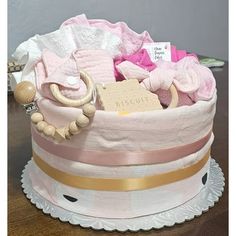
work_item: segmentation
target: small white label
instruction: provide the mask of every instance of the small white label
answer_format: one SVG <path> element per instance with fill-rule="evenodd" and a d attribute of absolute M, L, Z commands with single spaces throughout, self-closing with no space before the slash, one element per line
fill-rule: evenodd
<path fill-rule="evenodd" d="M 152 43 L 145 43 L 143 46 L 147 51 L 150 57 L 153 62 L 156 62 L 161 59 L 165 61 L 171 61 L 171 46 L 170 42 L 156 42 Z"/>
<path fill-rule="evenodd" d="M 70 85 L 74 85 L 78 83 L 78 79 L 77 78 L 72 76 L 68 76 L 67 79 L 67 83 Z"/>

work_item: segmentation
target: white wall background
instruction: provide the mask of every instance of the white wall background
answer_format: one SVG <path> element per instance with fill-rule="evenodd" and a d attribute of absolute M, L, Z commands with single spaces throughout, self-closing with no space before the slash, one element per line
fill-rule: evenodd
<path fill-rule="evenodd" d="M 227 60 L 228 56 L 228 0 L 8 0 L 8 55 L 10 56 L 18 45 L 23 41 L 36 34 L 44 34 L 56 30 L 64 20 L 82 13 L 86 14 L 88 18 L 103 18 L 113 22 L 124 21 L 134 30 L 140 33 L 146 29 L 155 41 L 170 41 L 180 49 L 184 49 L 200 54 Z"/>

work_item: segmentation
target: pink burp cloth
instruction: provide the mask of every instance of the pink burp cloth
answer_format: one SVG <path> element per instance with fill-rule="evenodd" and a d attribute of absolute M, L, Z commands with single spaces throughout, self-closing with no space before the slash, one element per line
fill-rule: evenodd
<path fill-rule="evenodd" d="M 86 86 L 80 78 L 79 71 L 76 65 L 76 62 L 73 57 L 70 56 L 66 58 L 60 58 L 54 53 L 46 49 L 42 53 L 41 60 L 35 65 L 36 83 L 36 87 L 39 93 L 44 97 L 51 98 L 49 99 L 55 100 L 50 91 L 49 87 L 50 83 L 55 83 L 60 85 L 61 94 L 66 95 L 67 91 L 71 91 L 72 95 L 70 98 L 77 97 L 79 91 L 86 90 Z"/>
<path fill-rule="evenodd" d="M 55 100 L 50 91 L 49 86 L 50 83 L 55 83 L 60 85 L 61 93 L 65 96 L 69 98 L 76 99 L 80 97 L 86 93 L 86 87 L 84 83 L 80 78 L 79 71 L 83 70 L 89 74 L 95 83 L 106 83 L 115 82 L 114 72 L 113 67 L 113 60 L 111 56 L 104 50 L 77 50 L 72 53 L 69 57 L 65 58 L 60 58 L 55 54 L 45 49 L 42 54 L 41 60 L 37 63 L 35 67 L 36 77 L 36 85 L 37 89 L 42 96 Z"/>

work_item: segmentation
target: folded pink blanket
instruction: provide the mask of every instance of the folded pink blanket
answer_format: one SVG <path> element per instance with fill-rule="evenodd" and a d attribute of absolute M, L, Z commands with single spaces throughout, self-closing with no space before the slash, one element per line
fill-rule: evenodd
<path fill-rule="evenodd" d="M 153 41 L 148 32 L 144 31 L 143 33 L 139 34 L 129 28 L 126 23 L 122 22 L 112 23 L 106 20 L 100 19 L 90 19 L 88 20 L 85 14 L 81 14 L 81 15 L 76 16 L 65 21 L 61 26 L 62 27 L 71 24 L 76 24 L 90 26 L 102 29 L 106 31 L 108 31 L 115 34 L 115 35 L 119 36 L 122 41 L 122 54 L 132 54 L 136 52 L 142 48 L 143 43 L 153 42 Z"/>
<path fill-rule="evenodd" d="M 151 71 L 155 69 L 156 67 L 155 63 L 152 62 L 148 53 L 146 49 L 142 49 L 139 51 L 131 55 L 125 55 L 118 57 L 114 59 L 115 73 L 116 80 L 119 81 L 124 80 L 124 78 L 121 73 L 117 70 L 117 64 L 118 66 L 121 62 L 126 61 L 132 62 L 133 64 L 137 65 L 142 68 L 148 71 Z"/>
<path fill-rule="evenodd" d="M 69 57 L 65 58 L 60 58 L 55 54 L 45 49 L 42 54 L 41 60 L 37 63 L 35 67 L 36 77 L 36 83 L 37 89 L 41 95 L 50 99 L 54 100 L 49 88 L 49 83 L 55 83 L 60 85 L 60 89 L 62 94 L 67 97 L 76 99 L 85 94 L 87 89 L 84 83 L 80 78 L 79 72 L 82 70 L 86 71 L 91 77 L 95 83 L 108 83 L 115 82 L 114 72 L 113 67 L 113 59 L 106 51 L 102 50 L 77 50 L 72 53 Z"/>
<path fill-rule="evenodd" d="M 141 50 L 144 43 L 150 43 L 154 42 L 153 40 L 147 31 L 142 32 L 144 33 L 139 34 L 129 28 L 127 24 L 123 22 L 112 23 L 106 20 L 102 19 L 87 19 L 86 15 L 85 14 L 81 14 L 81 15 L 76 16 L 69 19 L 64 22 L 61 26 L 61 27 L 72 24 L 76 24 L 90 26 L 102 29 L 110 32 L 113 33 L 119 37 L 122 41 L 122 52 L 123 56 L 126 55 L 130 55 L 134 53 L 136 53 L 140 50 Z M 187 56 L 194 56 L 197 58 L 196 54 L 189 54 L 184 50 L 177 50 L 175 45 L 171 45 L 171 58 L 173 62 L 176 62 L 183 58 Z"/>

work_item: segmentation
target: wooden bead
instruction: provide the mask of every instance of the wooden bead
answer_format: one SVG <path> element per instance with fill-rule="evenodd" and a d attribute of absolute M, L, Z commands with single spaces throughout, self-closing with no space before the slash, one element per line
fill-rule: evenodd
<path fill-rule="evenodd" d="M 65 128 L 64 127 L 62 128 L 57 128 L 55 132 L 54 137 L 56 141 L 56 142 L 60 142 L 64 140 L 65 140 L 66 136 L 65 138 Z"/>
<path fill-rule="evenodd" d="M 39 132 L 42 132 L 47 125 L 48 125 L 47 122 L 43 121 L 39 121 L 41 122 L 37 123 L 36 127 Z"/>
<path fill-rule="evenodd" d="M 37 112 L 36 112 L 32 114 L 31 117 L 31 121 L 35 124 L 36 124 L 41 121 L 43 121 L 43 115 L 41 113 Z"/>
<path fill-rule="evenodd" d="M 78 134 L 81 130 L 81 128 L 77 126 L 75 121 L 74 121 L 70 123 L 69 128 L 69 132 L 72 134 Z"/>
<path fill-rule="evenodd" d="M 65 135 L 66 139 L 70 139 L 72 135 L 69 131 L 69 128 L 65 128 Z"/>
<path fill-rule="evenodd" d="M 84 127 L 85 127 L 89 124 L 89 120 L 88 117 L 83 114 L 80 114 L 76 120 L 76 125 L 83 128 Z"/>
<path fill-rule="evenodd" d="M 90 118 L 91 117 L 93 117 L 96 111 L 96 110 L 95 106 L 89 103 L 85 104 L 82 108 L 83 112 L 84 115 Z"/>
<path fill-rule="evenodd" d="M 55 129 L 56 131 L 55 127 L 51 126 L 53 125 L 48 125 L 43 129 L 43 133 L 47 136 L 49 136 L 53 137 L 55 133 Z"/>
<path fill-rule="evenodd" d="M 35 87 L 31 82 L 27 81 L 23 81 L 17 84 L 14 92 L 14 96 L 16 101 L 21 104 L 28 104 L 34 101 L 35 95 L 36 95 L 36 91 Z"/>

